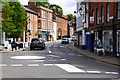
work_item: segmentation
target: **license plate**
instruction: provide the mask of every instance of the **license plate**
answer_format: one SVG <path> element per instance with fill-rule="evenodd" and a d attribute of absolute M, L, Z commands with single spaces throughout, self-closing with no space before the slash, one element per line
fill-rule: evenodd
<path fill-rule="evenodd" d="M 38 44 L 38 42 L 34 42 L 34 44 Z"/>

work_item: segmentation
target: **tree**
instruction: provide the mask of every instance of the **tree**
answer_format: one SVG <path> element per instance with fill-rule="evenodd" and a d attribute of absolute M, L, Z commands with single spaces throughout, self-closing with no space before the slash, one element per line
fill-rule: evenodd
<path fill-rule="evenodd" d="M 72 22 L 71 23 L 70 22 L 71 26 L 75 26 L 76 16 L 73 16 L 73 14 L 67 14 L 68 20 L 68 21 Z"/>
<path fill-rule="evenodd" d="M 49 9 L 53 9 L 53 7 L 56 7 L 56 12 L 57 14 L 60 8 L 61 13 L 62 14 L 63 14 L 63 10 L 62 7 L 60 7 L 60 6 L 55 4 L 51 4 L 49 8 Z"/>
<path fill-rule="evenodd" d="M 36 2 L 36 5 L 41 6 L 49 5 L 48 6 L 49 8 L 50 4 L 49 2 Z"/>
<path fill-rule="evenodd" d="M 23 36 L 23 32 L 26 24 L 27 17 L 25 15 L 25 10 L 20 3 L 21 2 L 4 2 L 5 5 L 2 7 L 2 13 L 3 11 L 2 15 L 3 19 L 2 21 L 2 25 L 3 27 L 2 28 L 5 33 L 6 37 L 9 38 L 13 38 L 13 39 L 15 43 L 15 38 L 21 38 Z"/>

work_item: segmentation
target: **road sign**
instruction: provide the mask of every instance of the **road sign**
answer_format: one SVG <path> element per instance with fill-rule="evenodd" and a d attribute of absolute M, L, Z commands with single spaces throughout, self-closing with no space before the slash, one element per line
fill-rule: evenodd
<path fill-rule="evenodd" d="M 94 17 L 90 17 L 90 23 L 94 23 Z"/>

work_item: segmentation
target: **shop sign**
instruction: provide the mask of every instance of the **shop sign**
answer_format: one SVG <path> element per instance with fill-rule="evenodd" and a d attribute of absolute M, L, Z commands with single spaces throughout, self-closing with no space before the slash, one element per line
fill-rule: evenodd
<path fill-rule="evenodd" d="M 94 23 L 94 17 L 90 17 L 90 23 Z"/>
<path fill-rule="evenodd" d="M 110 17 L 109 18 L 109 19 L 113 19 L 113 16 L 112 16 Z"/>

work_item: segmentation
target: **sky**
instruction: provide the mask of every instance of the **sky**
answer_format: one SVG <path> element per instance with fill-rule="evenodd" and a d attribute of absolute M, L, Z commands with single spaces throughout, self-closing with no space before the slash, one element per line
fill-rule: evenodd
<path fill-rule="evenodd" d="M 63 9 L 63 14 L 65 15 L 69 14 L 73 14 L 74 16 L 74 12 L 76 9 L 76 1 L 74 0 L 49 0 L 50 4 L 55 4 L 60 5 Z M 28 5 L 28 1 L 30 0 L 19 0 L 22 5 Z"/>

